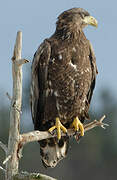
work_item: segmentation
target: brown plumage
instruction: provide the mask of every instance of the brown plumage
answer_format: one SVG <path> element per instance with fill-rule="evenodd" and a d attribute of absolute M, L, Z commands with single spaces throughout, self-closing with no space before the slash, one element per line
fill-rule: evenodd
<path fill-rule="evenodd" d="M 35 53 L 32 65 L 31 96 L 31 105 L 32 117 L 34 125 L 35 130 L 47 131 L 51 127 L 55 124 L 56 117 L 58 117 L 63 125 L 67 128 L 69 128 L 75 117 L 78 117 L 81 122 L 83 123 L 85 119 L 89 118 L 88 112 L 91 99 L 93 91 L 95 86 L 95 82 L 97 71 L 95 57 L 94 52 L 90 43 L 86 38 L 82 29 L 89 24 L 97 27 L 97 22 L 94 18 L 90 16 L 88 12 L 80 8 L 74 8 L 69 10 L 62 13 L 58 18 L 56 30 L 54 34 L 48 39 L 43 42 Z M 40 141 L 40 151 L 44 165 L 48 167 L 55 167 L 58 162 L 65 157 L 68 149 L 69 139 L 68 137 L 62 137 L 58 143 L 57 138 L 53 138 Z"/>

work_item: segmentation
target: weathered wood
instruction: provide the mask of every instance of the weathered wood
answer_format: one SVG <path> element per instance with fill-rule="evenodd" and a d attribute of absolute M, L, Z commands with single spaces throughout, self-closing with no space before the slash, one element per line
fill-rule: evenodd
<path fill-rule="evenodd" d="M 22 146 L 26 144 L 27 143 L 35 141 L 39 141 L 45 139 L 51 138 L 57 136 L 57 134 L 56 133 L 52 135 L 47 131 L 31 131 L 33 132 L 25 133 L 20 135 L 19 146 L 19 151 L 21 146 L 22 149 Z M 106 125 L 107 126 L 109 125 L 102 122 L 105 118 L 106 117 L 105 115 L 101 117 L 100 120 L 94 120 L 94 121 L 84 125 L 84 132 L 86 132 L 98 126 L 102 127 L 103 129 Z M 67 135 L 69 136 L 73 136 L 76 135 L 76 134 L 73 129 L 68 129 Z M 62 132 L 61 131 L 62 135 L 62 136 L 66 136 L 66 134 Z M 78 137 L 80 135 L 80 131 L 78 131 L 77 134 Z"/>
<path fill-rule="evenodd" d="M 20 117 L 21 113 L 22 97 L 22 65 L 30 61 L 26 60 L 28 59 L 23 59 L 21 58 L 22 44 L 22 33 L 20 30 L 17 34 L 16 41 L 14 48 L 14 51 L 12 59 L 12 67 L 13 87 L 13 92 L 12 99 L 7 93 L 8 98 L 11 100 L 10 113 L 10 124 L 9 133 L 8 148 L 1 142 L 0 144 L 3 149 L 6 153 L 6 158 L 3 163 L 6 164 L 6 170 L 4 170 L 0 165 L 0 169 L 5 172 L 5 179 L 8 180 L 26 180 L 28 179 L 33 180 L 37 179 L 48 180 L 55 180 L 55 179 L 48 176 L 36 173 L 35 174 L 31 174 L 27 173 L 28 174 L 23 174 L 18 172 L 19 164 L 19 151 L 22 149 L 18 146 L 20 146 Z"/>
<path fill-rule="evenodd" d="M 6 145 L 0 141 L 0 146 L 4 151 L 7 155 L 7 150 L 8 150 Z"/>
<path fill-rule="evenodd" d="M 33 173 L 23 172 L 14 176 L 13 180 L 56 180 L 56 179 L 49 176 L 38 173 Z"/>
<path fill-rule="evenodd" d="M 22 33 L 20 30 L 17 34 L 16 41 L 14 49 L 14 51 L 12 59 L 12 67 L 13 85 L 13 93 L 11 102 L 10 113 L 10 125 L 9 132 L 8 149 L 7 156 L 11 155 L 11 156 L 10 160 L 6 163 L 6 180 L 12 180 L 13 175 L 17 174 L 18 172 L 19 162 L 17 154 L 17 152 L 19 141 L 19 136 L 20 118 L 21 107 L 22 97 L 22 65 L 23 63 L 20 63 L 20 59 L 22 61 L 21 57 L 22 45 Z"/>

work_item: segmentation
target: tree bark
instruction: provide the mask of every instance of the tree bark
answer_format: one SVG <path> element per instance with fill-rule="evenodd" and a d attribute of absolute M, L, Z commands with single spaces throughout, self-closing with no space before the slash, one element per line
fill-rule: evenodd
<path fill-rule="evenodd" d="M 22 97 L 22 64 L 24 63 L 20 63 L 21 59 L 22 43 L 22 33 L 20 30 L 17 34 L 16 41 L 14 49 L 14 52 L 12 60 L 12 68 L 13 86 L 13 94 L 11 102 L 10 113 L 10 123 L 9 134 L 8 147 L 7 156 L 11 156 L 10 160 L 6 163 L 6 180 L 12 180 L 13 175 L 17 174 L 18 172 L 19 162 L 17 154 L 17 152 L 19 141 L 19 136 L 20 118 L 21 107 Z"/>

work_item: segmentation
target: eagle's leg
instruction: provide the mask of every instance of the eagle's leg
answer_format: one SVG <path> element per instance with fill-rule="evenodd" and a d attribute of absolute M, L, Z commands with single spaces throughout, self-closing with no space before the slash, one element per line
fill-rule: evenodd
<path fill-rule="evenodd" d="M 81 134 L 79 135 L 84 136 L 84 129 L 83 125 L 80 121 L 78 117 L 76 117 L 73 121 L 72 126 L 76 132 L 77 131 L 80 129 L 81 133 Z"/>
<path fill-rule="evenodd" d="M 57 129 L 57 137 L 59 141 L 61 138 L 61 130 L 65 133 L 67 133 L 67 129 L 62 125 L 59 118 L 57 116 L 55 126 L 51 127 L 48 131 L 51 133 L 54 129 Z"/>

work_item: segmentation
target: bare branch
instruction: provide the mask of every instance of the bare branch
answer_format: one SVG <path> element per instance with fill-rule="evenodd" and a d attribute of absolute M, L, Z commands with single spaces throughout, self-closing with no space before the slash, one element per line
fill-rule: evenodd
<path fill-rule="evenodd" d="M 56 180 L 56 179 L 49 176 L 38 173 L 33 173 L 23 172 L 14 176 L 13 180 L 21 180 L 25 179 L 30 180 Z"/>
<path fill-rule="evenodd" d="M 5 164 L 11 159 L 11 155 L 9 155 L 3 162 L 3 164 Z"/>
<path fill-rule="evenodd" d="M 29 62 L 29 60 L 25 59 L 18 59 L 20 60 L 16 60 L 15 62 L 17 66 L 20 66 L 24 64 Z"/>
<path fill-rule="evenodd" d="M 7 146 L 0 141 L 0 146 L 4 151 L 6 154 L 8 149 Z"/>
<path fill-rule="evenodd" d="M 98 120 L 94 120 L 93 122 L 86 124 L 85 123 L 84 129 L 85 127 L 85 132 L 95 127 L 99 126 L 105 129 L 105 126 L 109 126 L 109 125 L 102 122 L 106 117 L 105 115 L 103 116 L 102 116 L 100 120 L 96 121 Z"/>
<path fill-rule="evenodd" d="M 22 32 L 20 31 L 17 32 L 16 42 L 14 48 L 14 50 L 12 60 L 15 61 L 21 59 L 22 43 Z"/>
<path fill-rule="evenodd" d="M 20 128 L 20 117 L 21 113 L 22 95 L 22 65 L 28 62 L 29 62 L 29 60 L 21 58 L 22 42 L 22 33 L 20 30 L 17 34 L 16 41 L 14 48 L 14 50 L 12 60 L 12 67 L 13 85 L 13 92 L 12 99 L 8 93 L 7 92 L 7 96 L 11 102 L 10 117 L 10 127 L 9 131 L 8 150 L 6 156 L 6 158 L 3 163 L 4 164 L 6 164 L 5 179 L 7 180 L 11 180 L 16 179 L 18 180 L 25 179 L 25 177 L 24 175 L 24 178 L 21 178 L 21 174 L 18 173 L 19 163 L 19 159 L 21 155 L 21 151 L 23 147 L 20 142 L 20 132 L 19 134 Z M 56 180 L 52 178 L 44 175 L 38 174 L 28 174 L 28 177 L 27 175 L 26 179 L 40 179 L 40 178 L 44 180 Z M 5 149 L 2 143 L 1 143 L 2 148 Z M 3 170 L 3 169 L 1 166 L 0 168 Z M 16 174 L 18 174 L 17 176 L 16 178 Z"/>
<path fill-rule="evenodd" d="M 6 168 L 7 172 L 6 174 L 6 178 L 7 180 L 11 180 L 13 175 L 17 174 L 18 172 L 19 160 L 17 154 L 18 147 L 19 141 L 19 136 L 20 118 L 21 111 L 22 95 L 22 65 L 27 62 L 29 61 L 21 58 L 22 44 L 22 33 L 20 30 L 17 34 L 16 41 L 14 48 L 14 51 L 12 59 L 12 67 L 13 85 L 13 94 L 11 102 L 10 117 L 10 127 L 8 145 L 8 150 L 7 157 L 8 157 L 12 156 L 9 162 L 7 158 Z"/>
<path fill-rule="evenodd" d="M 11 102 L 12 99 L 8 92 L 7 91 L 6 95 Z"/>
<path fill-rule="evenodd" d="M 58 136 L 56 134 L 52 135 L 47 131 L 34 131 L 20 135 L 20 143 L 19 148 L 19 150 L 21 145 L 21 147 L 27 143 L 35 141 L 39 141 L 41 140 L 50 138 Z M 105 116 L 105 114 L 99 121 L 95 120 L 92 122 L 84 125 L 84 131 L 86 132 L 90 130 L 95 127 L 99 126 L 103 128 L 105 126 L 106 126 L 108 125 L 102 122 L 104 120 Z M 73 129 L 68 129 L 67 135 L 69 136 L 73 136 L 76 135 L 76 134 Z M 62 132 L 62 136 L 66 136 L 66 134 Z M 80 135 L 80 132 L 78 132 L 77 135 Z"/>
<path fill-rule="evenodd" d="M 1 165 L 0 168 L 5 174 L 6 172 L 6 171 Z"/>

